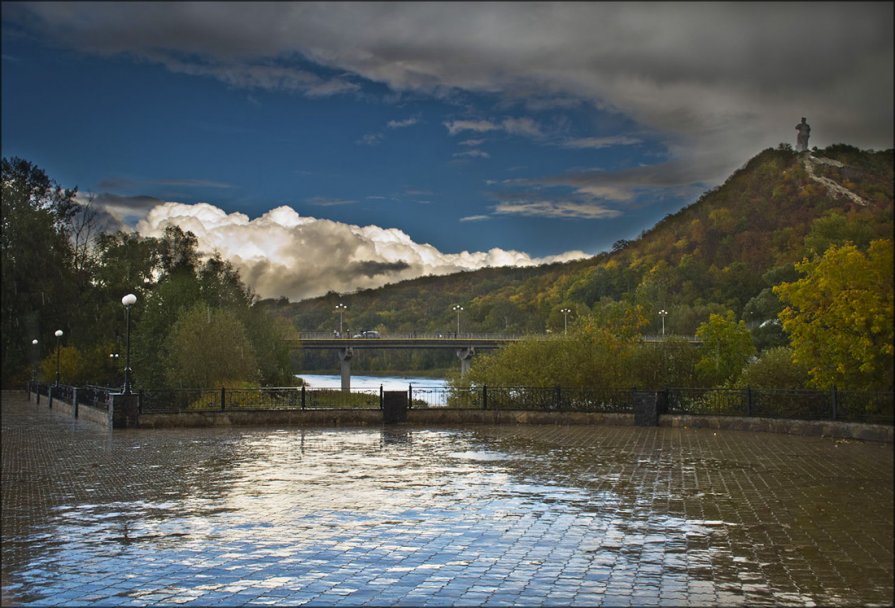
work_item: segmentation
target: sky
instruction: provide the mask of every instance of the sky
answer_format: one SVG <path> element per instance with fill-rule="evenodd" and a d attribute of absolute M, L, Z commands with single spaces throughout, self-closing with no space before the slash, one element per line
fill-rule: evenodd
<path fill-rule="evenodd" d="M 842 143 L 879 151 L 893 146 L 893 4 L 888 2 L 505 3 L 103 2 L 2 2 L 2 155 L 30 160 L 63 186 L 79 188 L 79 201 L 101 211 L 109 226 L 158 237 L 173 223 L 196 233 L 201 250 L 230 260 L 259 297 L 309 298 L 333 291 L 348 293 L 420 276 L 495 266 L 536 264 L 594 256 L 621 239 L 632 239 L 717 185 L 761 150 L 796 141 L 795 126 L 804 115 L 812 127 L 810 147 Z"/>

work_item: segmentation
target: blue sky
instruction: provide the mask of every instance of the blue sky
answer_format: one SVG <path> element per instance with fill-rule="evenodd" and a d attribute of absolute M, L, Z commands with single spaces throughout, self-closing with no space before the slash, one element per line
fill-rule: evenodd
<path fill-rule="evenodd" d="M 621 238 L 630 239 L 717 184 L 763 148 L 796 141 L 793 127 L 803 115 L 813 127 L 811 146 L 841 142 L 877 149 L 892 147 L 892 3 L 663 3 L 504 3 L 3 3 L 2 155 L 27 158 L 65 186 L 78 186 L 83 200 L 106 212 L 110 223 L 156 236 L 171 222 L 196 232 L 205 251 L 217 250 L 234 262 L 259 295 L 298 299 L 334 290 L 346 292 L 413 277 L 492 265 L 528 264 L 597 254 Z"/>

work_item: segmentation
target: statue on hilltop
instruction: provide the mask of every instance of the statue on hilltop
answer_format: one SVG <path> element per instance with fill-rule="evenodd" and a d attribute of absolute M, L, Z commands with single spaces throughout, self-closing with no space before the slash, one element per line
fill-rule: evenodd
<path fill-rule="evenodd" d="M 801 122 L 794 127 L 798 132 L 796 150 L 798 152 L 804 152 L 808 150 L 808 141 L 811 128 L 807 123 L 805 117 L 801 117 Z"/>

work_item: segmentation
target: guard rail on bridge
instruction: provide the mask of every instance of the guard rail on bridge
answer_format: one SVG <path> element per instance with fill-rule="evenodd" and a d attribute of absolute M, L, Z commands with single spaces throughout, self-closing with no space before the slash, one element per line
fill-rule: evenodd
<path fill-rule="evenodd" d="M 471 347 L 486 349 L 497 348 L 520 340 L 522 336 L 497 334 L 453 333 L 425 333 L 393 334 L 377 337 L 339 337 L 331 333 L 321 332 L 303 332 L 299 339 L 286 341 L 292 346 L 307 349 L 338 349 L 347 348 L 370 349 L 431 348 L 448 348 L 453 349 Z"/>
<path fill-rule="evenodd" d="M 472 346 L 480 348 L 494 348 L 523 340 L 555 340 L 564 338 L 564 334 L 502 334 L 494 333 L 418 332 L 389 334 L 376 337 L 366 337 L 345 335 L 341 336 L 334 332 L 301 332 L 299 338 L 286 341 L 292 346 L 310 349 L 343 348 L 347 347 L 362 348 L 455 348 L 459 346 Z M 655 343 L 673 339 L 683 339 L 692 344 L 700 344 L 702 340 L 694 336 L 660 336 L 646 335 L 641 338 L 644 342 Z"/>

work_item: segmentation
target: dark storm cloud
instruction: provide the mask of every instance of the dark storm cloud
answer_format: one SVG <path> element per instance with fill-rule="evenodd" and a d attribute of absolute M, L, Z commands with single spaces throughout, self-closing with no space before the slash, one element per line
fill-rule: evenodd
<path fill-rule="evenodd" d="M 359 274 L 370 278 L 380 275 L 384 275 L 396 273 L 409 269 L 410 265 L 404 261 L 388 262 L 363 261 L 349 265 L 348 272 L 352 274 Z"/>
<path fill-rule="evenodd" d="M 105 192 L 100 193 L 79 193 L 75 199 L 82 207 L 82 211 L 93 215 L 93 223 L 104 231 L 129 230 L 152 209 L 163 202 L 159 199 L 149 196 L 123 196 Z"/>
<path fill-rule="evenodd" d="M 96 204 L 103 207 L 110 207 L 131 210 L 145 215 L 150 210 L 164 201 L 155 197 L 142 195 L 134 196 L 126 196 L 118 195 L 106 192 L 102 192 L 91 196 Z"/>
<path fill-rule="evenodd" d="M 577 193 L 603 199 L 622 201 L 631 199 L 636 193 L 659 189 L 664 190 L 701 186 L 706 173 L 717 172 L 717 167 L 710 165 L 694 165 L 688 162 L 675 161 L 667 163 L 638 167 L 617 171 L 588 170 L 571 172 L 561 175 L 527 181 L 532 185 L 563 186 L 575 189 Z"/>
<path fill-rule="evenodd" d="M 820 146 L 841 142 L 874 149 L 893 146 L 893 3 L 463 3 L 62 3 L 4 4 L 4 16 L 50 41 L 91 53 L 128 55 L 162 63 L 172 71 L 214 77 L 237 87 L 294 90 L 310 96 L 357 92 L 356 77 L 384 83 L 394 90 L 442 95 L 453 89 L 496 94 L 516 100 L 533 91 L 559 108 L 581 102 L 626 115 L 639 126 L 638 139 L 647 133 L 667 147 L 671 160 L 690 165 L 693 175 L 685 174 L 674 161 L 659 165 L 654 171 L 628 172 L 614 180 L 618 189 L 635 176 L 666 184 L 720 180 L 758 150 L 794 139 L 793 125 L 804 115 L 813 124 L 812 143 Z M 606 187 L 607 175 L 587 176 Z"/>

